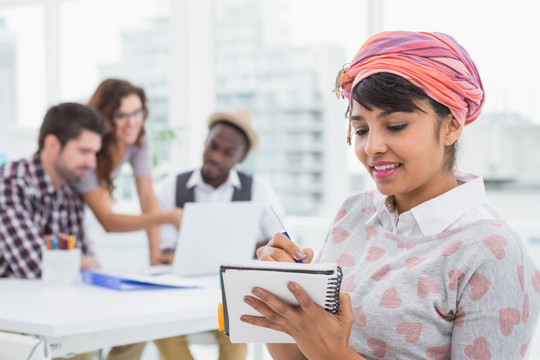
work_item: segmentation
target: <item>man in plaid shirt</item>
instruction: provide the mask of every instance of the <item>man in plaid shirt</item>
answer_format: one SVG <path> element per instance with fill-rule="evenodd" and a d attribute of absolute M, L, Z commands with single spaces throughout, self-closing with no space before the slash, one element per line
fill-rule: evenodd
<path fill-rule="evenodd" d="M 84 105 L 73 103 L 64 103 L 53 107 L 47 111 L 39 132 L 38 151 L 31 158 L 7 163 L 0 167 L 0 277 L 37 278 L 41 277 L 41 254 L 46 245 L 45 239 L 62 233 L 76 236 L 77 246 L 82 250 L 81 268 L 94 268 L 98 266 L 84 234 L 83 221 L 83 203 L 78 193 L 71 187 L 70 182 L 80 179 L 85 171 L 96 166 L 96 154 L 101 146 L 101 139 L 108 129 L 107 123 L 98 112 Z"/>

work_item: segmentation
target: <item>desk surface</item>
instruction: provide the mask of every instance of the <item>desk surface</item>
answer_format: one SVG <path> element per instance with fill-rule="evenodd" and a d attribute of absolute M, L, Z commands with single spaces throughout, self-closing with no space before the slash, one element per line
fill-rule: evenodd
<path fill-rule="evenodd" d="M 106 346 L 118 345 L 210 330 L 217 328 L 217 305 L 221 299 L 220 290 L 216 288 L 186 289 L 161 289 L 126 291 L 119 291 L 83 284 L 72 287 L 46 287 L 38 280 L 0 279 L 0 330 L 36 335 L 50 343 L 54 356 L 61 356 L 93 350 Z"/>

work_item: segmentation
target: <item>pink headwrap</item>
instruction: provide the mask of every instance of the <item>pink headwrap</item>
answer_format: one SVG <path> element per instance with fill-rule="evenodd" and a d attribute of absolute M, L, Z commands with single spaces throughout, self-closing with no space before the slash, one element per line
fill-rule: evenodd
<path fill-rule="evenodd" d="M 353 88 L 364 79 L 374 74 L 383 72 L 392 73 L 402 77 L 419 87 L 431 98 L 448 107 L 460 124 L 464 126 L 472 122 L 479 116 L 481 108 L 484 102 L 484 93 L 481 80 L 475 65 L 464 48 L 448 35 L 440 33 L 393 31 L 389 31 L 374 35 L 365 42 L 355 56 L 350 65 L 339 72 L 336 82 L 336 90 L 351 102 L 350 95 Z"/>

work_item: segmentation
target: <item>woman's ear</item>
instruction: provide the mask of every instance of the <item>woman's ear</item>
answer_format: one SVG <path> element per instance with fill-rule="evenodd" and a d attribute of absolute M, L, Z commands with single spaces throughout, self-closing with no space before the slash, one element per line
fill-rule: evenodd
<path fill-rule="evenodd" d="M 450 146 L 454 144 L 460 137 L 462 132 L 462 127 L 455 117 L 451 114 L 449 114 L 447 119 L 445 119 L 444 131 L 443 136 L 443 141 L 445 146 Z"/>

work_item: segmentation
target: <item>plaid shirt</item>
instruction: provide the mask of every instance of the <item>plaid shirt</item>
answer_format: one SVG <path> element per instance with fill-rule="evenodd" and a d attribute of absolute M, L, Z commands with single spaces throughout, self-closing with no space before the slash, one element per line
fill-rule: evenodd
<path fill-rule="evenodd" d="M 41 277 L 41 253 L 46 246 L 43 236 L 65 233 L 77 236 L 77 247 L 81 248 L 82 254 L 92 254 L 85 237 L 83 225 L 84 207 L 80 196 L 70 185 L 66 184 L 60 189 L 55 189 L 49 176 L 45 173 L 37 152 L 31 158 L 5 164 L 0 167 L 0 277 L 37 278 Z"/>

